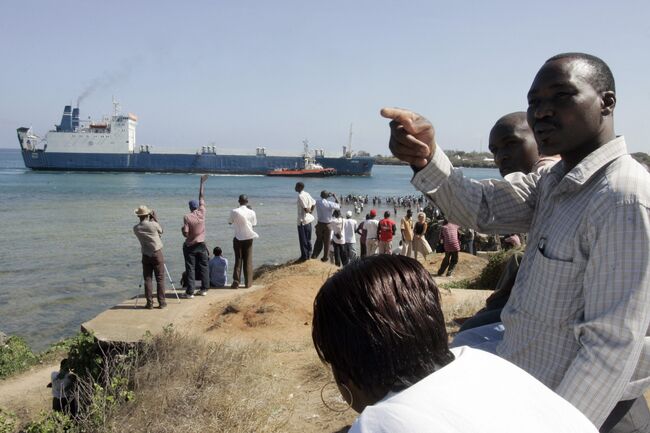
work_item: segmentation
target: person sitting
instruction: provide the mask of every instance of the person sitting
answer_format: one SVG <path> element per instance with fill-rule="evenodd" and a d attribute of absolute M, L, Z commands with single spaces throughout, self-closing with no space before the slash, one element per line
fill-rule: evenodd
<path fill-rule="evenodd" d="M 350 432 L 458 432 L 524 432 L 585 432 L 596 433 L 596 429 L 582 413 L 519 367 L 492 354 L 467 347 L 449 349 L 444 317 L 441 309 L 439 291 L 432 277 L 419 262 L 409 257 L 397 255 L 376 255 L 351 262 L 328 279 L 319 290 L 314 302 L 312 337 L 318 356 L 331 367 L 334 380 L 343 398 L 353 409 L 361 414 L 352 425 Z"/>
<path fill-rule="evenodd" d="M 213 249 L 214 257 L 209 261 L 209 265 L 210 287 L 219 288 L 225 287 L 227 284 L 228 260 L 222 256 L 222 249 L 218 246 Z"/>

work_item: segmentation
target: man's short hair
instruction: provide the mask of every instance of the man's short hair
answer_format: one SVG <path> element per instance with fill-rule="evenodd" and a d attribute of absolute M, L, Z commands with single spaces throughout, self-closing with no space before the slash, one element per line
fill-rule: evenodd
<path fill-rule="evenodd" d="M 244 204 L 248 203 L 248 199 L 247 195 L 243 194 L 241 194 L 238 199 L 238 200 L 240 204 Z"/>
<path fill-rule="evenodd" d="M 303 182 L 297 182 L 295 186 L 295 189 L 298 189 L 303 190 L 305 186 Z"/>
<path fill-rule="evenodd" d="M 384 218 L 389 218 L 391 214 L 390 213 L 389 211 L 385 211 L 384 214 Z"/>
<path fill-rule="evenodd" d="M 430 273 L 417 261 L 406 256 L 381 254 L 362 258 L 351 262 L 328 279 L 320 289 L 314 301 L 312 337 L 317 353 L 321 360 L 330 364 L 335 372 L 361 389 L 384 394 L 390 391 L 398 392 L 416 383 L 439 368 L 453 361 L 454 357 L 448 348 L 448 338 L 441 308 L 439 291 Z"/>
<path fill-rule="evenodd" d="M 549 58 L 546 63 L 562 59 L 581 60 L 588 64 L 592 69 L 593 72 L 589 78 L 590 83 L 597 92 L 611 91 L 615 91 L 615 81 L 612 73 L 608 65 L 601 59 L 595 56 L 588 54 L 576 52 L 570 52 L 568 53 L 562 53 Z"/>
<path fill-rule="evenodd" d="M 221 256 L 222 254 L 222 249 L 218 246 L 214 248 L 213 251 L 214 256 Z"/>
<path fill-rule="evenodd" d="M 329 192 L 326 190 L 322 190 L 320 194 L 320 197 L 323 198 L 327 198 L 329 196 Z"/>

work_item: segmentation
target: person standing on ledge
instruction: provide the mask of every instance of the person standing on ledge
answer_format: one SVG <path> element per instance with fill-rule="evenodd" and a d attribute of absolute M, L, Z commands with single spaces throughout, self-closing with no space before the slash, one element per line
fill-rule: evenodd
<path fill-rule="evenodd" d="M 204 185 L 208 178 L 208 175 L 202 175 L 200 179 L 199 200 L 190 200 L 188 204 L 190 212 L 184 216 L 184 223 L 182 229 L 182 234 L 186 238 L 183 247 L 183 253 L 185 261 L 185 266 L 187 282 L 186 295 L 187 300 L 193 298 L 195 293 L 195 279 L 198 271 L 201 283 L 200 294 L 206 296 L 209 286 L 208 252 L 205 242 L 205 226 L 206 208 L 204 190 Z"/>
<path fill-rule="evenodd" d="M 240 286 L 242 269 L 243 268 L 245 287 L 250 288 L 253 282 L 253 239 L 260 237 L 252 228 L 257 225 L 256 213 L 248 206 L 248 197 L 242 193 L 238 200 L 240 206 L 232 210 L 230 216 L 228 223 L 233 225 L 234 230 L 233 247 L 235 258 L 233 277 L 231 288 L 236 289 Z"/>
<path fill-rule="evenodd" d="M 401 218 L 400 226 L 402 241 L 402 249 L 400 254 L 409 257 L 413 257 L 413 249 L 412 245 L 413 237 L 413 227 L 412 212 L 411 208 L 408 208 L 405 216 Z"/>
<path fill-rule="evenodd" d="M 322 190 L 320 195 L 320 199 L 316 201 L 316 206 L 318 217 L 318 222 L 316 226 L 316 239 L 313 252 L 311 258 L 314 259 L 318 258 L 322 248 L 323 250 L 323 256 L 320 261 L 326 262 L 329 260 L 328 257 L 330 246 L 332 233 L 329 225 L 332 221 L 332 214 L 334 210 L 340 210 L 340 206 L 337 198 L 334 193 L 329 193 L 325 190 Z M 333 196 L 334 202 L 327 199 Z"/>
<path fill-rule="evenodd" d="M 447 271 L 446 277 L 452 276 L 454 270 L 458 262 L 458 254 L 460 250 L 460 246 L 458 232 L 458 226 L 444 219 L 440 235 L 440 239 L 443 243 L 445 254 L 444 258 L 437 273 L 437 276 L 442 276 L 446 269 Z"/>
<path fill-rule="evenodd" d="M 152 274 L 155 274 L 157 289 L 157 297 L 159 309 L 163 309 L 167 306 L 165 296 L 165 271 L 161 237 L 163 230 L 158 221 L 155 211 L 151 210 L 146 205 L 141 205 L 134 211 L 135 215 L 139 217 L 140 222 L 133 227 L 134 233 L 141 245 L 142 261 L 146 305 L 145 308 L 149 309 L 153 309 L 152 284 Z"/>
<path fill-rule="evenodd" d="M 308 192 L 304 191 L 305 186 L 303 182 L 297 182 L 295 186 L 295 190 L 298 194 L 297 201 L 297 210 L 298 214 L 297 219 L 297 224 L 299 239 L 300 253 L 301 251 L 300 261 L 305 261 L 309 259 L 312 253 L 312 245 L 311 241 L 312 229 L 312 221 L 315 219 L 312 213 L 316 203 L 312 196 Z"/>
<path fill-rule="evenodd" d="M 512 173 L 508 180 L 470 180 L 454 167 L 436 143 L 433 125 L 422 116 L 408 110 L 384 108 L 381 115 L 391 120 L 390 149 L 395 156 L 411 165 L 415 173 L 411 183 L 432 198 L 450 220 L 481 232 L 528 233 L 528 244 L 511 295 L 501 314 L 503 333 L 490 324 L 460 333 L 453 342 L 467 332 L 475 332 L 483 344 L 476 346 L 491 350 L 527 371 L 580 410 L 603 432 L 647 432 L 650 428 L 650 415 L 643 394 L 650 384 L 650 210 L 650 174 L 628 154 L 624 137 L 615 135 L 613 115 L 617 100 L 613 75 L 605 62 L 594 56 L 581 53 L 565 53 L 549 58 L 538 72 L 528 93 L 527 119 L 542 153 L 546 155 L 560 154 L 562 160 L 546 173 Z"/>

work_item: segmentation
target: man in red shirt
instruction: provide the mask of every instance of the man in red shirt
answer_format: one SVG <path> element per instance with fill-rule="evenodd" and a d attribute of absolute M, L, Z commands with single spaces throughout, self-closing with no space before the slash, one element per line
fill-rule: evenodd
<path fill-rule="evenodd" d="M 446 218 L 443 222 L 443 226 L 441 232 L 441 239 L 443 242 L 445 252 L 445 256 L 438 271 L 437 275 L 441 277 L 447 269 L 447 276 L 451 276 L 458 261 L 458 253 L 460 250 L 460 244 L 458 236 L 458 228 L 457 224 L 449 223 Z"/>
<path fill-rule="evenodd" d="M 205 296 L 209 287 L 208 252 L 205 242 L 205 224 L 206 208 L 204 194 L 204 185 L 209 175 L 202 175 L 200 181 L 199 200 L 189 200 L 189 206 L 190 212 L 184 216 L 184 223 L 182 229 L 182 234 L 186 238 L 183 246 L 187 283 L 186 294 L 186 298 L 193 298 L 194 292 L 196 273 L 197 269 L 201 282 L 200 294 Z"/>
<path fill-rule="evenodd" d="M 385 211 L 384 215 L 384 219 L 380 220 L 378 226 L 378 231 L 377 236 L 379 240 L 379 254 L 392 254 L 392 239 L 396 232 L 396 225 L 394 221 L 390 219 L 390 211 Z"/>

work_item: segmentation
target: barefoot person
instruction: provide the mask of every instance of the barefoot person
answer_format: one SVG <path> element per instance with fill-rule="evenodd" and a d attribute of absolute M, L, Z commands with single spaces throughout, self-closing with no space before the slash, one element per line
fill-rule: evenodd
<path fill-rule="evenodd" d="M 144 284 L 146 303 L 145 308 L 149 309 L 153 309 L 152 282 L 152 275 L 155 275 L 157 288 L 157 298 L 159 309 L 167 307 L 165 296 L 165 269 L 161 237 L 163 230 L 159 223 L 155 211 L 151 210 L 146 205 L 140 205 L 134 212 L 140 221 L 133 228 L 134 233 L 141 245 L 142 261 Z"/>
<path fill-rule="evenodd" d="M 618 423 L 637 423 L 629 431 L 647 431 L 650 419 L 643 393 L 650 383 L 650 340 L 647 336 L 650 319 L 650 175 L 628 154 L 624 137 L 615 135 L 613 117 L 616 101 L 614 80 L 608 65 L 594 56 L 578 53 L 556 55 L 546 61 L 537 74 L 528 93 L 528 121 L 543 154 L 561 154 L 561 161 L 545 174 L 514 174 L 506 181 L 488 180 L 479 182 L 464 178 L 436 144 L 433 125 L 420 115 L 401 109 L 382 109 L 382 116 L 392 119 L 390 147 L 394 155 L 411 164 L 415 172 L 412 184 L 430 196 L 450 220 L 481 232 L 528 233 L 528 245 L 512 293 L 501 315 L 505 333 L 498 334 L 482 327 L 465 332 L 475 331 L 504 358 L 523 368 L 578 408 L 603 432 L 610 431 Z"/>
<path fill-rule="evenodd" d="M 596 429 L 585 416 L 522 369 L 492 354 L 468 347 L 449 349 L 444 317 L 441 308 L 439 291 L 430 273 L 414 259 L 399 255 L 383 255 L 367 257 L 350 263 L 327 280 L 320 289 L 314 301 L 312 337 L 318 356 L 331 367 L 335 383 L 344 399 L 353 409 L 361 414 L 351 427 L 350 433 L 372 432 L 377 433 L 516 433 L 596 433 Z"/>

